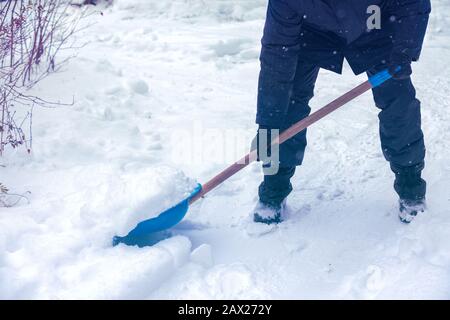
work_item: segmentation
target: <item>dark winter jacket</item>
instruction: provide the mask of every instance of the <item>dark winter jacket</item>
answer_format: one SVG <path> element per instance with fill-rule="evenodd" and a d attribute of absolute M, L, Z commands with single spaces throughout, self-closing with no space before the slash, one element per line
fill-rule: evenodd
<path fill-rule="evenodd" d="M 413 62 L 419 58 L 431 8 L 430 0 L 269 0 L 266 23 L 262 40 L 261 69 L 259 85 L 257 123 L 269 127 L 281 127 L 289 101 L 291 86 L 298 61 L 304 61 L 338 73 L 342 72 L 344 57 L 348 62 L 356 75 L 376 66 L 389 63 L 389 58 L 394 51 L 406 53 Z M 368 30 L 367 22 L 374 12 L 367 9 L 372 5 L 381 7 L 381 28 Z"/>

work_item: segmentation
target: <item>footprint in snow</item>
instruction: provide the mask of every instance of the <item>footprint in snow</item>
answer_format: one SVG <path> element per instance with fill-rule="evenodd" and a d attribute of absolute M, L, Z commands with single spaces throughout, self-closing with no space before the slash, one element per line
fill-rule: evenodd
<path fill-rule="evenodd" d="M 256 223 L 250 219 L 248 219 L 245 224 L 244 229 L 245 231 L 248 236 L 257 238 L 267 234 L 271 233 L 277 229 L 278 229 L 278 226 L 274 224 L 270 225 L 269 225 L 262 223 Z"/>
<path fill-rule="evenodd" d="M 297 218 L 310 214 L 312 209 L 310 204 L 306 204 L 302 206 L 298 209 L 293 208 L 288 204 L 282 218 L 285 222 L 293 221 Z"/>
<path fill-rule="evenodd" d="M 366 273 L 366 281 L 365 285 L 367 289 L 371 292 L 378 292 L 382 290 L 384 288 L 385 284 L 385 279 L 384 270 L 380 267 L 375 265 L 371 265 L 367 268 Z"/>
<path fill-rule="evenodd" d="M 290 254 L 295 254 L 304 251 L 308 246 L 308 242 L 305 240 L 300 239 L 298 240 L 291 240 L 288 239 L 282 243 L 284 247 L 288 252 Z"/>

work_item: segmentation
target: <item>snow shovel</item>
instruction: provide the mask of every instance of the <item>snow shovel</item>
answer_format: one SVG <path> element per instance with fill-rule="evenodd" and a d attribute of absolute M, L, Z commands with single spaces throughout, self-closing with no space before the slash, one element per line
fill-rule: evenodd
<path fill-rule="evenodd" d="M 131 231 L 124 237 L 114 236 L 113 243 L 114 246 L 122 243 L 129 245 L 134 245 L 143 246 L 155 243 L 168 236 L 164 232 L 177 224 L 183 219 L 187 212 L 190 205 L 203 197 L 215 188 L 257 159 L 257 151 L 253 150 L 237 162 L 227 168 L 209 181 L 203 185 L 199 184 L 186 199 L 165 211 L 158 216 L 141 222 Z M 280 134 L 277 141 L 272 141 L 272 145 L 277 143 L 281 144 L 307 128 L 326 116 L 369 90 L 378 86 L 393 77 L 387 69 L 369 78 L 369 80 L 361 84 L 330 103 L 309 116 L 298 122 Z"/>

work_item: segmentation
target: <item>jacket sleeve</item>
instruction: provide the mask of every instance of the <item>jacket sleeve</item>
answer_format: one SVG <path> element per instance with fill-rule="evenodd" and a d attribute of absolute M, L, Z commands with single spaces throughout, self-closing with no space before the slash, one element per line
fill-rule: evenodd
<path fill-rule="evenodd" d="M 300 32 L 302 19 L 298 13 L 290 7 L 285 0 L 269 0 L 267 15 L 262 42 L 262 49 L 260 57 L 261 67 L 258 86 L 258 91 L 257 114 L 256 121 L 259 125 L 271 128 L 280 128 L 284 122 L 288 108 L 294 79 L 296 71 L 298 56 L 300 48 Z"/>
<path fill-rule="evenodd" d="M 428 23 L 429 15 L 431 11 L 431 5 L 430 0 L 391 0 L 390 7 L 390 19 L 394 24 L 394 43 L 393 50 L 407 54 L 413 61 L 418 60 L 421 52 L 424 39 Z"/>

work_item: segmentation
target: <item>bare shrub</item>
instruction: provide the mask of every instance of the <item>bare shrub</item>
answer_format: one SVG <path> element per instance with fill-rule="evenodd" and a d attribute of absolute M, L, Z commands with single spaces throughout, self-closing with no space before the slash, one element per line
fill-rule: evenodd
<path fill-rule="evenodd" d="M 58 61 L 62 50 L 73 48 L 72 37 L 78 29 L 79 21 L 84 15 L 82 11 L 77 14 L 69 13 L 71 3 L 66 0 L 0 0 L 0 152 L 1 156 L 7 146 L 14 148 L 24 145 L 27 151 L 31 152 L 31 130 L 33 105 L 48 106 L 53 104 L 26 93 L 49 74 L 58 70 L 68 60 L 68 56 Z"/>

